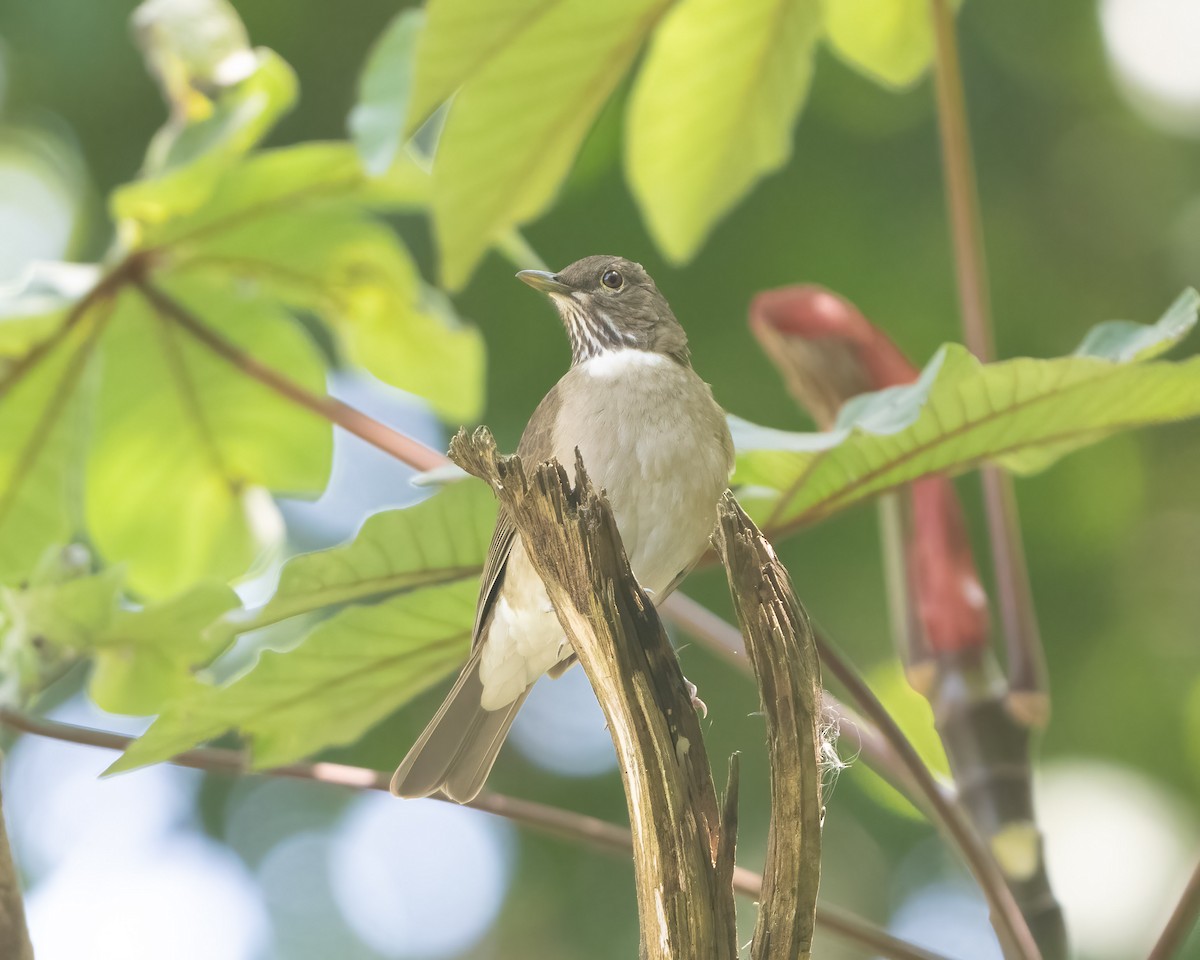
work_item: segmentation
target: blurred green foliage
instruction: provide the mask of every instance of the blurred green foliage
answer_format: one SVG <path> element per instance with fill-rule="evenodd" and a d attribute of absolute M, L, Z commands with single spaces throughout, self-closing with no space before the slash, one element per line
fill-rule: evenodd
<path fill-rule="evenodd" d="M 565 4 L 562 18 L 594 17 L 557 48 L 536 34 L 474 74 L 448 119 L 432 182 L 376 130 L 358 146 L 401 158 L 370 182 L 347 145 L 317 143 L 248 155 L 261 132 L 275 145 L 344 138 L 367 53 L 397 12 L 394 3 L 243 0 L 237 7 L 259 51 L 259 70 L 210 100 L 208 114 L 173 132 L 126 32 L 132 5 L 45 0 L 0 7 L 10 117 L 55 115 L 74 132 L 93 179 L 88 226 L 73 254 L 98 260 L 112 240 L 100 198 L 112 195 L 121 240 L 132 249 L 172 248 L 162 276 L 166 290 L 248 352 L 319 392 L 329 353 L 423 395 L 451 425 L 481 414 L 508 448 L 568 357 L 551 309 L 531 298 L 488 246 L 517 222 L 553 267 L 597 251 L 643 261 L 688 329 L 696 366 L 731 412 L 787 430 L 805 425 L 744 327 L 745 303 L 759 288 L 816 280 L 851 298 L 918 362 L 959 336 L 926 64 L 929 37 L 910 27 L 923 4 L 836 1 L 825 13 L 836 58 L 799 28 L 759 37 L 812 50 L 811 88 L 791 45 L 783 57 L 802 76 L 774 77 L 776 97 L 706 96 L 688 127 L 714 165 L 682 180 L 647 132 L 672 105 L 665 83 L 647 90 L 701 2 L 686 0 L 665 20 L 635 81 L 623 77 L 664 4 Z M 177 338 L 130 292 L 94 325 L 71 336 L 0 407 L 2 470 L 28 458 L 32 435 L 44 436 L 23 490 L 0 501 L 0 572 L 7 581 L 4 651 L 28 650 L 11 630 L 14 603 L 29 622 L 85 590 L 80 622 L 45 622 L 65 653 L 94 652 L 97 702 L 133 713 L 181 696 L 144 748 L 148 762 L 234 727 L 256 736 L 258 763 L 279 762 L 334 743 L 338 759 L 389 769 L 434 708 L 435 692 L 378 727 L 398 706 L 455 667 L 474 602 L 470 579 L 407 593 L 410 558 L 387 551 L 446 501 L 382 516 L 354 544 L 394 590 L 324 596 L 298 573 L 308 563 L 325 590 L 322 554 L 291 561 L 274 604 L 316 595 L 285 612 L 310 632 L 296 652 L 267 655 L 245 681 L 220 690 L 185 674 L 230 639 L 226 579 L 242 573 L 269 540 L 242 496 L 246 483 L 277 492 L 319 491 L 328 470 L 330 430 Z M 1200 145 L 1151 130 L 1118 99 L 1106 66 L 1092 2 L 967 4 L 960 20 L 1001 356 L 1062 356 L 1104 317 L 1153 318 L 1199 276 L 1196 218 L 1185 213 L 1200 195 Z M 1042 756 L 1084 755 L 1130 766 L 1183 797 L 1200 791 L 1197 715 L 1200 426 L 1193 422 L 1128 435 L 1085 450 L 1019 485 L 1031 574 L 1048 656 L 1056 710 Z M 545 839 L 528 839 L 491 955 L 608 956 L 635 943 L 635 912 L 626 868 Z M 862 666 L 883 677 L 891 660 L 873 515 L 857 509 L 783 542 L 780 549 L 811 612 Z M 881 871 L 859 876 L 855 857 L 895 861 L 927 832 L 903 813 L 879 804 L 866 775 L 852 767 L 830 803 L 825 890 L 867 914 L 884 917 L 896 894 Z M 742 855 L 755 863 L 764 845 L 765 775 L 754 692 L 723 665 L 687 648 L 683 665 L 710 705 L 709 752 L 745 750 Z M 119 610 L 112 573 L 18 582 L 73 530 L 81 422 L 89 411 L 96 434 L 87 461 L 85 516 L 99 555 L 125 562 L 127 583 L 139 597 L 183 596 L 136 612 Z M 361 86 L 382 122 L 422 122 L 477 58 L 458 36 L 415 82 L 411 112 L 403 76 Z M 493 784 L 613 820 L 623 815 L 619 784 L 564 781 L 507 757 Z M 446 563 L 470 569 L 486 543 L 486 499 L 439 518 L 465 546 Z M 1044 362 L 1106 372 L 1113 419 L 1148 399 L 1123 381 L 1157 365 L 1109 366 L 1076 358 Z M 408 609 L 449 613 L 419 636 L 395 675 L 379 669 L 395 650 L 389 635 Z M 22 328 L 0 322 L 0 371 L 46 332 L 44 312 Z M 723 158 L 718 127 L 769 125 L 755 152 Z M 433 236 L 459 312 L 478 321 L 479 333 L 446 316 L 445 303 L 420 278 L 436 276 Z M 687 592 L 727 612 L 722 576 L 711 569 L 690 580 Z M 543 49 L 557 83 L 521 84 L 516 66 Z M 865 37 L 846 28 L 865 7 L 896 28 Z M 981 561 L 987 561 L 974 483 L 963 482 Z M 1195 400 L 1195 361 L 1169 365 Z M 352 681 L 326 700 L 332 658 Z M 299 716 L 280 705 L 299 677 L 305 700 Z M 213 234 L 211 224 L 254 207 L 244 226 Z M 290 317 L 295 311 L 325 326 L 314 343 Z M 600 897 L 615 906 L 602 920 L 577 908 Z M 82 359 L 97 343 L 104 376 L 87 375 Z M 885 90 L 847 68 L 838 56 L 887 83 L 913 87 Z M 480 44 L 500 28 L 495 18 L 479 18 Z M 291 69 L 299 79 L 299 106 L 288 114 Z M 345 655 L 352 643 L 374 634 L 379 645 Z M 907 723 L 927 735 L 928 718 L 907 710 Z M 657 175 L 638 170 L 648 154 L 665 165 Z M 247 127 L 239 96 L 259 104 Z M 212 437 L 191 429 L 197 405 Z M 372 216 L 390 213 L 400 240 Z M 301 614 L 338 610 L 314 626 Z M 436 235 L 421 214 L 430 195 Z"/>

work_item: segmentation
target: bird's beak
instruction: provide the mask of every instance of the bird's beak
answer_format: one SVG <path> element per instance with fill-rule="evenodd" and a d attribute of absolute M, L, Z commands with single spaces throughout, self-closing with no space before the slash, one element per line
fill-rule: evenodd
<path fill-rule="evenodd" d="M 515 275 L 521 280 L 533 288 L 548 294 L 556 294 L 565 295 L 570 293 L 572 288 L 559 277 L 549 271 L 537 270 L 521 270 Z"/>

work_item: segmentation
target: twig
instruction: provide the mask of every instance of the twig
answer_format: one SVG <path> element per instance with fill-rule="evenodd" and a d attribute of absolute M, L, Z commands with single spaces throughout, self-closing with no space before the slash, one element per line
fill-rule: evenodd
<path fill-rule="evenodd" d="M 316 394 L 259 361 L 210 327 L 181 304 L 147 279 L 139 276 L 134 278 L 134 284 L 155 310 L 178 325 L 181 329 L 245 374 L 287 399 L 357 436 L 417 470 L 427 470 L 445 464 L 444 456 L 345 403 L 330 396 Z"/>
<path fill-rule="evenodd" d="M 720 503 L 716 545 L 724 560 L 731 592 L 758 681 L 766 727 L 770 763 L 771 811 L 761 902 L 751 949 L 751 960 L 808 960 L 811 956 L 821 861 L 821 822 L 822 694 L 819 665 L 810 624 L 795 595 L 788 575 L 768 543 L 728 491 Z"/>
<path fill-rule="evenodd" d="M 888 740 L 925 798 L 937 821 L 955 843 L 988 902 L 997 932 L 1005 948 L 1024 960 L 1037 960 L 1042 955 L 1014 898 L 996 864 L 960 810 L 946 795 L 897 724 L 865 682 L 818 630 L 816 641 L 822 665 L 842 683 L 858 706 Z"/>
<path fill-rule="evenodd" d="M 19 878 L 12 854 L 5 823 L 2 800 L 0 802 L 0 955 L 8 960 L 33 960 L 33 951 L 27 926 Z"/>
<path fill-rule="evenodd" d="M 462 430 L 451 442 L 451 458 L 465 470 L 489 484 L 521 536 L 527 556 L 545 586 L 566 636 L 589 680 L 604 713 L 616 749 L 634 837 L 634 862 L 643 960 L 699 957 L 715 960 L 736 960 L 738 953 L 731 880 L 718 866 L 733 840 L 720 834 L 723 823 L 699 722 L 676 658 L 655 609 L 633 578 L 608 501 L 593 488 L 577 451 L 574 487 L 557 461 L 541 464 L 527 476 L 519 457 L 498 457 L 493 436 L 481 427 L 470 437 Z"/>
<path fill-rule="evenodd" d="M 935 81 L 947 206 L 950 223 L 964 336 L 967 346 L 985 363 L 994 357 L 993 329 L 990 312 L 987 269 L 954 20 L 948 0 L 929 0 L 935 43 Z M 1011 710 L 1026 726 L 1041 727 L 1048 721 L 1049 705 L 1045 676 L 1044 653 L 1038 630 L 1010 476 L 987 464 L 981 470 L 987 519 L 1008 668 Z"/>
<path fill-rule="evenodd" d="M 844 704 L 826 689 L 823 693 L 823 704 L 826 712 L 836 723 L 840 741 L 848 742 L 854 755 L 859 755 L 894 788 L 921 809 L 927 810 L 924 800 L 895 751 L 875 725 Z M 659 607 L 660 613 L 669 621 L 706 647 L 748 675 L 754 674 L 745 652 L 742 634 L 738 629 L 690 597 L 677 592 L 666 599 Z"/>
<path fill-rule="evenodd" d="M 1148 956 L 1147 960 L 1169 960 L 1178 955 L 1196 924 L 1200 911 L 1200 862 L 1198 862 L 1158 939 Z"/>
<path fill-rule="evenodd" d="M 107 274 L 103 276 L 91 290 L 72 305 L 63 320 L 48 337 L 40 341 L 11 365 L 0 383 L 0 401 L 73 331 L 93 307 L 115 295 L 121 287 L 144 268 L 143 260 L 132 258 L 124 261 Z"/>
<path fill-rule="evenodd" d="M 597 851 L 620 856 L 629 855 L 633 844 L 629 829 L 576 812 L 501 794 L 484 792 L 466 806 L 510 820 L 538 831 L 583 844 Z M 244 752 L 221 748 L 195 748 L 166 761 L 173 765 L 224 775 L 248 775 L 303 780 L 356 790 L 389 791 L 390 775 L 364 768 L 327 762 L 300 763 L 262 770 L 249 770 Z M 827 931 L 894 960 L 943 960 L 947 958 L 896 938 L 863 919 L 836 907 L 818 906 L 818 924 Z M 0 723 L 14 730 L 50 739 L 124 752 L 136 738 L 33 716 L 0 706 Z M 739 867 L 734 870 L 733 885 L 737 892 L 754 900 L 761 894 L 761 877 L 752 871 Z"/>

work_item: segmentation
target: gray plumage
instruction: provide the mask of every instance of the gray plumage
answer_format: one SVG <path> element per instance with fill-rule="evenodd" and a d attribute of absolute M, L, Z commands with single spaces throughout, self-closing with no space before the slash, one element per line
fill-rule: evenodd
<path fill-rule="evenodd" d="M 536 408 L 517 447 L 523 460 L 532 464 L 554 457 L 569 465 L 578 446 L 595 484 L 607 492 L 634 574 L 658 604 L 671 592 L 704 550 L 716 520 L 716 505 L 732 467 L 732 444 L 724 416 L 708 388 L 691 369 L 686 335 L 652 280 L 639 265 L 617 257 L 587 257 L 555 275 L 527 270 L 517 276 L 551 295 L 572 343 L 572 367 Z M 450 694 L 393 776 L 392 792 L 410 798 L 440 792 L 462 803 L 473 798 L 482 787 L 508 731 L 533 682 L 544 672 L 557 677 L 574 659 L 543 588 L 508 517 L 501 511 L 483 572 L 471 655 Z"/>

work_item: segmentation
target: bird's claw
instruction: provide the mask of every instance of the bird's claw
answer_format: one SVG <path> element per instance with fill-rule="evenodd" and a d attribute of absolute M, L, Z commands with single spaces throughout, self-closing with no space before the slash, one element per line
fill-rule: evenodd
<path fill-rule="evenodd" d="M 698 695 L 698 690 L 697 686 L 686 678 L 684 678 L 685 686 L 693 708 L 699 713 L 702 719 L 707 718 L 708 709 L 706 704 Z"/>

